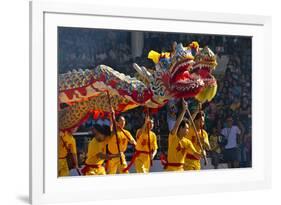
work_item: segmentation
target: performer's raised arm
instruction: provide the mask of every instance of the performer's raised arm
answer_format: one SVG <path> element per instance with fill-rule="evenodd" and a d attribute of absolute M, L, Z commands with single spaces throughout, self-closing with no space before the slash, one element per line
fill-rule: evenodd
<path fill-rule="evenodd" d="M 179 128 L 179 126 L 184 117 L 185 114 L 188 106 L 186 102 L 183 100 L 182 101 L 182 109 L 179 116 L 178 117 L 174 126 L 170 133 L 173 135 L 175 135 L 177 132 Z"/>
<path fill-rule="evenodd" d="M 110 108 L 110 118 L 109 116 L 110 124 L 110 131 L 113 132 L 113 120 L 115 120 L 115 112 L 112 106 Z"/>

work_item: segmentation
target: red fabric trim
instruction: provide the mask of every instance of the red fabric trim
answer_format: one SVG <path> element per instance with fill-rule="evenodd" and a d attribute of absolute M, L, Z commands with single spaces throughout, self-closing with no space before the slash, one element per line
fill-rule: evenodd
<path fill-rule="evenodd" d="M 196 160 L 200 160 L 200 159 L 191 154 L 187 154 L 186 157 L 187 159 Z"/>
<path fill-rule="evenodd" d="M 166 163 L 167 165 L 167 155 L 163 153 L 161 153 L 160 156 L 160 161 L 163 166 L 165 166 Z"/>
<path fill-rule="evenodd" d="M 87 172 L 90 171 L 90 168 L 100 168 L 103 166 L 99 164 L 94 164 L 90 165 L 85 163 L 85 166 L 81 169 L 81 173 L 84 175 L 86 175 Z"/>
<path fill-rule="evenodd" d="M 93 115 L 99 115 L 103 114 L 104 117 L 104 112 L 102 111 L 88 111 L 88 112 L 83 118 L 82 117 L 80 121 L 77 121 L 79 122 L 75 124 L 70 127 L 62 129 L 60 127 L 60 131 L 70 131 L 74 128 L 78 127 L 86 121 L 93 112 Z M 124 105 L 120 104 L 119 107 L 121 108 L 120 112 L 124 110 L 121 109 L 123 109 L 128 105 Z M 101 117 L 100 115 L 99 117 Z"/>
<path fill-rule="evenodd" d="M 182 163 L 169 163 L 167 159 L 167 157 L 163 152 L 160 156 L 160 158 L 161 164 L 162 164 L 164 169 L 165 169 L 169 166 L 178 167 L 185 165 Z"/>
<path fill-rule="evenodd" d="M 127 105 L 131 104 L 129 103 L 127 104 L 119 104 L 118 106 L 118 110 L 115 111 L 117 112 L 122 112 L 127 106 Z"/>
<path fill-rule="evenodd" d="M 109 161 L 111 160 L 106 160 L 105 163 L 105 169 L 106 173 L 107 173 L 109 165 Z"/>
<path fill-rule="evenodd" d="M 88 119 L 91 114 L 91 112 L 88 112 L 79 122 L 70 127 L 62 129 L 60 128 L 59 127 L 60 131 L 70 131 L 74 128 L 78 127 Z"/>

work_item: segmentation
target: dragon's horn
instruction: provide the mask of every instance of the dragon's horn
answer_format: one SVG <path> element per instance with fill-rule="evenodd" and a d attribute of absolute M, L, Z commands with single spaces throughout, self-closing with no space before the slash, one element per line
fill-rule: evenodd
<path fill-rule="evenodd" d="M 151 73 L 143 66 L 141 68 L 138 64 L 134 63 L 133 62 L 133 66 L 138 73 L 147 80 L 150 81 L 152 77 Z"/>

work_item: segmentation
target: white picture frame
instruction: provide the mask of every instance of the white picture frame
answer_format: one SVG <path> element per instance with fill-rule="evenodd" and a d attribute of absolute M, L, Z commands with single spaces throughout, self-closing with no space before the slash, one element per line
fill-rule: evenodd
<path fill-rule="evenodd" d="M 108 7 L 90 4 L 38 1 L 30 3 L 30 127 L 30 203 L 35 204 L 54 202 L 70 202 L 125 198 L 132 197 L 158 196 L 225 191 L 233 191 L 266 188 L 271 187 L 271 112 L 269 108 L 265 113 L 265 108 L 271 99 L 271 63 L 270 59 L 271 45 L 271 18 L 263 16 L 199 12 L 180 10 L 170 10 L 141 8 Z M 117 176 L 77 177 L 57 178 L 57 171 L 57 71 L 57 35 L 56 30 L 57 26 L 93 27 L 119 29 L 186 32 L 215 34 L 252 36 L 253 41 L 252 56 L 252 74 L 253 96 L 252 108 L 253 112 L 253 163 L 252 168 L 242 169 L 175 173 L 154 173 L 142 175 L 131 174 L 126 176 L 122 175 Z M 75 191 L 70 187 L 79 187 Z"/>

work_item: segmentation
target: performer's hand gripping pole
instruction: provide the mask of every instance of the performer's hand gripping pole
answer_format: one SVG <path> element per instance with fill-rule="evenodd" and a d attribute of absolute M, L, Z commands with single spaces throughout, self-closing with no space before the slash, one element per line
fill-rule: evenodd
<path fill-rule="evenodd" d="M 187 106 L 187 112 L 189 117 L 192 124 L 192 126 L 195 132 L 198 143 L 201 151 L 203 155 L 204 160 L 204 164 L 207 165 L 207 162 L 206 153 L 202 145 L 201 140 L 199 136 L 198 132 L 193 119 L 189 109 Z M 183 98 L 182 100 L 184 100 Z"/>

